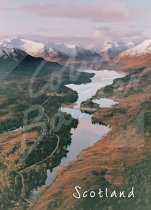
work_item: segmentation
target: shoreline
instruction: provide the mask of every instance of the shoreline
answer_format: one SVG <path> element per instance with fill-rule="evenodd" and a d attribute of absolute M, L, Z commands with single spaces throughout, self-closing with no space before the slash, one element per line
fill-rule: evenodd
<path fill-rule="evenodd" d="M 47 188 L 36 203 L 34 207 L 34 210 L 46 209 L 48 204 L 51 205 L 52 200 L 56 200 L 58 204 L 57 210 L 73 206 L 76 208 L 78 206 L 85 206 L 88 201 L 87 199 L 86 202 L 82 199 L 77 203 L 75 198 L 74 200 L 70 193 L 72 192 L 75 186 L 79 186 L 80 183 L 84 191 L 88 189 L 87 186 L 93 186 L 93 189 L 98 189 L 102 186 L 113 185 L 115 188 L 122 189 L 125 182 L 128 178 L 129 171 L 133 170 L 134 166 L 141 165 L 150 158 L 151 150 L 151 144 L 147 136 L 143 143 L 138 135 L 137 135 L 135 127 L 131 125 L 132 121 L 135 120 L 135 115 L 137 115 L 137 111 L 139 111 L 141 102 L 148 100 L 148 97 L 151 97 L 150 93 L 147 95 L 142 96 L 142 94 L 136 93 L 128 97 L 119 98 L 114 96 L 117 102 L 120 102 L 120 106 L 124 104 L 127 114 L 126 114 L 115 107 L 110 109 L 110 113 L 102 113 L 104 112 L 99 110 L 94 114 L 100 119 L 104 114 L 106 124 L 112 126 L 112 129 L 104 138 L 97 142 L 91 147 L 81 152 L 76 161 L 74 161 L 60 172 L 52 186 Z M 139 174 L 134 171 L 136 183 L 135 184 L 136 191 L 138 192 L 139 180 Z M 58 193 L 61 191 L 58 189 L 62 189 L 59 198 L 59 200 L 54 197 L 54 193 Z M 101 209 L 101 205 L 108 205 L 109 200 L 107 201 L 103 200 L 103 204 L 99 204 Z M 129 185 L 127 187 L 132 183 L 131 178 L 128 183 Z M 49 194 L 49 198 L 45 196 Z M 64 186 L 69 186 L 65 189 Z M 146 181 L 144 179 L 142 181 Z"/>

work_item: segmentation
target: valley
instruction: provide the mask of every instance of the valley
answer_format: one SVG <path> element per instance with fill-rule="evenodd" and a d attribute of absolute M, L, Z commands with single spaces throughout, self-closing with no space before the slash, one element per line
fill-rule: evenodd
<path fill-rule="evenodd" d="M 95 98 L 106 97 L 112 99 L 120 103 L 109 108 L 101 108 L 93 114 L 92 122 L 109 125 L 112 128 L 106 136 L 91 147 L 81 152 L 76 161 L 74 161 L 66 167 L 61 170 L 58 174 L 55 182 L 42 193 L 35 204 L 32 209 L 85 209 L 93 209 L 97 210 L 101 209 L 105 210 L 109 208 L 112 209 L 122 209 L 126 210 L 131 209 L 142 209 L 145 204 L 145 210 L 150 210 L 150 182 L 151 178 L 150 173 L 150 165 L 149 163 L 151 159 L 150 152 L 150 139 L 151 135 L 150 122 L 150 101 L 151 97 L 150 92 L 150 81 L 151 69 L 150 67 L 139 69 L 120 79 L 114 80 L 113 84 L 100 89 L 95 96 Z M 81 193 L 85 192 L 89 187 L 89 191 L 94 190 L 96 193 L 100 187 L 105 190 L 106 186 L 110 191 L 123 189 L 126 191 L 134 187 L 136 195 L 135 198 L 129 199 L 117 199 L 119 198 L 105 199 L 95 198 L 91 199 L 87 198 L 75 199 L 72 195 L 75 191 L 75 186 L 81 186 L 82 188 Z"/>
<path fill-rule="evenodd" d="M 151 34 L 150 19 L 151 1 L 125 0 L 33 0 L 20 1 L 16 0 L 0 0 L 0 7 L 0 131 L 0 210 L 151 210 Z"/>
<path fill-rule="evenodd" d="M 36 46 L 36 50 L 42 45 L 24 40 L 20 42 L 26 42 L 31 45 L 20 45 L 23 47 L 13 48 L 4 45 L 9 41 L 1 45 L 0 62 L 0 105 L 1 111 L 0 116 L 1 120 L 0 123 L 1 175 L 0 181 L 1 187 L 1 209 L 10 210 L 43 209 L 92 210 L 122 208 L 126 210 L 133 208 L 133 205 L 137 206 L 138 210 L 142 208 L 139 202 L 144 203 L 148 210 L 150 205 L 149 196 L 150 188 L 147 184 L 150 180 L 150 176 L 142 176 L 142 169 L 145 165 L 146 174 L 150 169 L 148 162 L 150 161 L 150 81 L 151 72 L 150 67 L 141 67 L 125 66 L 125 64 L 115 62 L 116 57 L 116 53 L 122 54 L 126 46 L 121 49 L 117 46 L 110 43 L 102 50 L 99 59 L 104 56 L 102 61 L 92 62 L 89 56 L 96 56 L 95 52 L 82 49 L 78 46 L 78 53 L 76 47 L 72 49 L 79 60 L 85 62 L 82 66 L 78 60 L 76 60 L 76 65 L 71 64 L 66 65 L 66 61 L 61 62 L 57 60 L 46 59 L 42 54 L 36 55 L 28 52 L 31 46 Z M 82 186 L 81 194 L 89 189 L 89 193 L 94 190 L 97 192 L 99 188 L 104 189 L 108 188 L 111 193 L 114 189 L 118 192 L 121 188 L 125 191 L 129 191 L 134 187 L 138 193 L 136 200 L 128 199 L 123 200 L 115 199 L 107 200 L 104 198 L 100 201 L 97 197 L 92 200 L 87 198 L 81 198 L 78 202 L 72 195 L 76 186 Z M 142 191 L 138 189 L 139 181 L 143 187 Z M 99 64 L 95 70 L 92 70 L 95 64 Z M 115 51 L 114 58 L 110 58 Z M 109 70 L 103 69 L 110 66 Z M 21 48 L 26 46 L 26 50 Z M 145 193 L 145 201 L 143 193 Z"/>

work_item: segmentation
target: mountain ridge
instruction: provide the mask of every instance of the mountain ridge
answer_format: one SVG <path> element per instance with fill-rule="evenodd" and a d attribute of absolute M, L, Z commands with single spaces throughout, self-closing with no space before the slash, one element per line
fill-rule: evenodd
<path fill-rule="evenodd" d="M 127 67 L 137 67 L 146 66 L 151 64 L 151 39 L 149 39 L 142 42 L 142 43 L 121 53 L 115 57 L 114 61 L 118 63 L 124 64 Z"/>

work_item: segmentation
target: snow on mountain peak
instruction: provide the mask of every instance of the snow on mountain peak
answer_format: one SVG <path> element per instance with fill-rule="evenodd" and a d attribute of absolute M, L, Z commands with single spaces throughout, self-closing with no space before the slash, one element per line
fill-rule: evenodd
<path fill-rule="evenodd" d="M 144 41 L 144 42 L 140 44 L 135 47 L 129 49 L 125 51 L 120 54 L 121 57 L 127 56 L 131 57 L 132 56 L 140 56 L 147 55 L 151 54 L 151 39 L 147 40 Z"/>
<path fill-rule="evenodd" d="M 103 56 L 108 58 L 109 57 L 114 57 L 121 53 L 122 52 L 130 48 L 130 47 L 134 47 L 136 45 L 132 42 L 124 41 L 118 41 L 112 42 L 108 41 L 104 43 L 104 46 L 98 44 L 97 47 L 93 43 L 90 48 L 90 42 L 88 46 L 82 45 L 75 42 L 65 43 L 50 42 L 44 43 L 36 42 L 31 40 L 25 39 L 19 36 L 15 36 L 15 37 L 9 39 L 5 39 L 0 41 L 0 46 L 11 48 L 19 49 L 26 52 L 28 54 L 32 56 L 39 57 L 41 57 L 47 60 L 52 61 L 58 61 L 63 59 L 74 58 L 82 59 L 85 58 L 98 56 L 102 57 Z"/>
<path fill-rule="evenodd" d="M 17 36 L 9 39 L 1 40 L 0 44 L 3 46 L 11 48 L 21 49 L 22 50 L 29 54 L 34 56 L 36 54 L 43 51 L 44 49 L 44 44 L 42 43 L 35 42 L 30 40 L 22 39 L 21 37 Z"/>
<path fill-rule="evenodd" d="M 7 58 L 11 58 L 16 59 L 17 57 L 23 55 L 21 56 L 26 56 L 27 54 L 23 51 L 16 49 L 10 47 L 10 48 L 2 46 L 0 46 L 0 58 L 7 59 Z"/>
<path fill-rule="evenodd" d="M 123 47 L 123 42 L 122 44 L 117 42 L 110 42 L 108 41 L 104 43 L 104 47 L 101 49 L 101 53 L 105 55 L 103 56 L 110 56 L 108 57 L 112 56 L 110 57 L 115 56 L 124 50 L 123 49 L 125 50 L 125 46 Z"/>
<path fill-rule="evenodd" d="M 67 48 L 74 49 L 79 45 L 73 44 L 65 44 Z"/>

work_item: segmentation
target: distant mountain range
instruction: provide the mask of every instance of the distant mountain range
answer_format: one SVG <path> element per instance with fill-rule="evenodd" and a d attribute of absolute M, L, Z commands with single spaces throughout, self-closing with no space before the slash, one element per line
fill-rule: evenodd
<path fill-rule="evenodd" d="M 43 43 L 37 42 L 30 40 L 24 39 L 18 36 L 9 39 L 5 39 L 0 41 L 0 47 L 11 48 L 19 49 L 24 51 L 30 55 L 37 57 L 41 57 L 47 60 L 52 61 L 64 61 L 70 58 L 71 59 L 77 59 L 77 60 L 81 59 L 88 60 L 93 58 L 112 57 L 116 56 L 117 55 L 125 50 L 130 49 L 128 48 L 133 47 L 136 45 L 132 42 L 126 42 L 122 41 L 118 42 L 105 42 L 103 47 L 99 46 L 84 47 L 74 43 L 74 44 L 61 43 L 49 42 Z"/>
<path fill-rule="evenodd" d="M 10 39 L 5 39 L 0 41 L 0 48 L 17 49 L 21 50 L 32 56 L 37 57 L 41 57 L 47 60 L 52 61 L 58 61 L 66 57 L 66 55 L 65 55 L 56 49 L 51 48 L 48 44 L 48 47 L 46 44 L 42 43 L 35 42 L 30 40 L 23 39 L 19 37 L 14 37 Z"/>
<path fill-rule="evenodd" d="M 120 41 L 114 42 L 105 42 L 103 46 L 101 47 L 98 46 L 84 47 L 77 44 L 57 43 L 53 42 L 41 43 L 30 40 L 24 39 L 17 36 L 9 39 L 5 39 L 0 41 L 0 59 L 16 59 L 20 56 L 24 56 L 29 55 L 35 57 L 39 57 L 52 62 L 57 62 L 62 64 L 66 62 L 75 63 L 80 64 L 83 60 L 90 63 L 96 59 L 98 63 L 104 62 L 112 60 L 115 63 L 123 64 L 127 66 L 134 66 L 147 65 L 151 64 L 151 40 L 145 40 L 142 44 L 137 45 L 133 42 Z"/>
<path fill-rule="evenodd" d="M 102 56 L 109 57 L 114 57 L 121 53 L 122 52 L 130 48 L 130 47 L 134 47 L 135 45 L 135 43 L 133 42 L 120 41 L 118 42 L 105 42 L 104 46 L 101 50 L 100 53 Z"/>
<path fill-rule="evenodd" d="M 84 60 L 88 61 L 93 59 L 97 57 L 97 58 L 101 59 L 101 56 L 97 53 L 91 50 L 85 49 L 81 47 L 78 45 L 70 45 L 63 43 L 54 43 L 50 42 L 46 43 L 40 43 L 18 37 L 14 37 L 10 39 L 1 40 L 0 43 L 0 47 L 1 49 L 6 48 L 13 49 L 11 48 L 18 49 L 19 49 L 27 53 L 32 56 L 37 57 L 41 57 L 49 61 L 58 62 L 64 62 L 69 60 L 69 58 L 72 62 L 73 60 L 78 61 Z"/>

